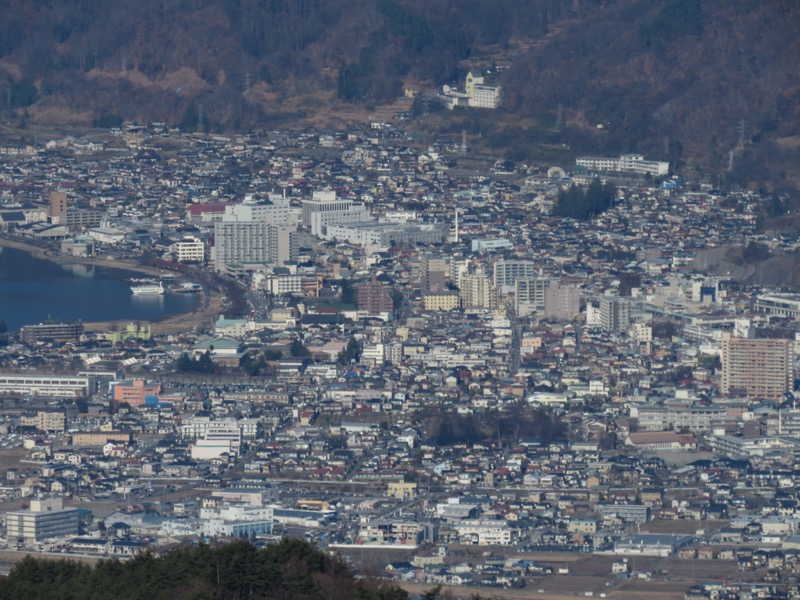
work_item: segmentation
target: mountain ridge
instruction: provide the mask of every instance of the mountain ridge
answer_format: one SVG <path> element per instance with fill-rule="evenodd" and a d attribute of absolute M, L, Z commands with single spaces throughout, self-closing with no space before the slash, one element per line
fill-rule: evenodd
<path fill-rule="evenodd" d="M 408 87 L 422 86 L 431 91 L 446 83 L 455 84 L 474 65 L 507 66 L 498 76 L 503 89 L 506 136 L 524 136 L 579 152 L 608 153 L 635 151 L 679 165 L 700 165 L 705 172 L 725 174 L 733 152 L 734 173 L 725 176 L 743 183 L 766 180 L 774 187 L 796 183 L 792 167 L 798 160 L 798 145 L 790 142 L 800 134 L 800 67 L 794 58 L 800 45 L 800 11 L 790 0 L 711 2 L 707 0 L 577 0 L 569 4 L 552 0 L 350 0 L 181 0 L 169 4 L 152 0 L 132 5 L 113 0 L 101 3 L 93 0 L 9 0 L 9 9 L 0 19 L 0 89 L 5 95 L 5 113 L 13 119 L 62 120 L 86 124 L 110 115 L 138 121 L 161 121 L 193 128 L 201 121 L 207 129 L 234 131 L 305 118 L 320 120 L 349 104 L 368 110 L 393 101 Z M 513 125 L 520 118 L 536 120 L 538 126 L 519 133 Z"/>

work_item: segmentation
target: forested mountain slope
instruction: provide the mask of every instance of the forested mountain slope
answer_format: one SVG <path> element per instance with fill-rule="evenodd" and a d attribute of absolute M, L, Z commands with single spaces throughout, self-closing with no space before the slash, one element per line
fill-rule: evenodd
<path fill-rule="evenodd" d="M 735 152 L 741 177 L 767 175 L 778 182 L 798 156 L 800 107 L 800 10 L 793 0 L 488 0 L 140 0 L 6 0 L 0 19 L 0 86 L 7 116 L 90 123 L 106 116 L 196 126 L 199 111 L 208 130 L 244 129 L 321 114 L 345 103 L 371 107 L 392 101 L 408 86 L 431 88 L 459 81 L 469 68 L 500 65 L 504 99 L 503 113 L 537 119 L 547 135 L 579 152 L 639 151 L 656 158 L 699 160 L 712 169 L 723 170 L 739 140 L 738 123 L 744 121 L 744 145 Z"/>

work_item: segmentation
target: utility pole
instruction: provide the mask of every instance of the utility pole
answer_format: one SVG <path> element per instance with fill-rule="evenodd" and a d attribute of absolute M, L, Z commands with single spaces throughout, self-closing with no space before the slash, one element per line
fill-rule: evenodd
<path fill-rule="evenodd" d="M 197 133 L 204 133 L 204 105 L 200 102 L 197 109 Z"/>
<path fill-rule="evenodd" d="M 737 150 L 744 150 L 744 143 L 747 124 L 745 120 L 743 119 L 738 122 L 737 128 L 738 134 Z"/>

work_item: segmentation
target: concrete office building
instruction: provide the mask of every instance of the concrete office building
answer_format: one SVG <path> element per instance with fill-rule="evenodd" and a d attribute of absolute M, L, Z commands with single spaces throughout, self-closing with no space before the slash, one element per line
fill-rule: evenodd
<path fill-rule="evenodd" d="M 463 308 L 495 308 L 497 305 L 497 297 L 490 278 L 482 272 L 464 275 L 461 279 L 461 284 L 460 295 Z"/>
<path fill-rule="evenodd" d="M 527 316 L 534 313 L 544 317 L 546 298 L 546 292 L 551 285 L 557 285 L 557 280 L 547 277 L 532 277 L 528 278 L 518 278 L 514 281 L 515 287 L 515 295 L 516 311 L 519 316 Z"/>
<path fill-rule="evenodd" d="M 312 234 L 316 236 L 321 236 L 325 234 L 328 225 L 363 222 L 369 220 L 370 214 L 367 206 L 355 204 L 351 199 L 336 199 L 336 193 L 331 191 L 316 191 L 310 199 L 302 200 L 302 225 L 309 228 Z"/>
<path fill-rule="evenodd" d="M 728 415 L 728 410 L 724 407 L 710 407 L 676 403 L 669 406 L 641 406 L 635 405 L 630 407 L 630 417 L 638 421 L 638 430 L 643 431 L 662 431 L 666 429 L 677 430 L 685 430 L 695 433 L 700 433 L 710 431 L 714 423 L 724 421 Z"/>
<path fill-rule="evenodd" d="M 515 306 L 518 316 L 525 316 L 535 313 L 540 317 L 559 321 L 571 320 L 580 310 L 581 291 L 579 287 L 570 285 L 562 285 L 558 279 L 546 277 L 524 278 L 515 280 Z"/>
<path fill-rule="evenodd" d="M 572 320 L 580 311 L 581 289 L 577 286 L 557 283 L 547 288 L 545 292 L 545 318 L 560 321 L 565 321 Z"/>
<path fill-rule="evenodd" d="M 47 539 L 74 536 L 78 534 L 78 508 L 63 508 L 63 502 L 61 498 L 51 498 L 42 500 L 31 500 L 29 509 L 6 513 L 6 519 L 7 539 L 12 542 L 24 541 L 26 543 L 36 543 Z"/>
<path fill-rule="evenodd" d="M 230 506 L 202 508 L 200 514 L 203 535 L 210 537 L 222 536 L 239 538 L 243 537 L 253 538 L 259 535 L 271 534 L 273 527 L 273 507 L 232 505 Z"/>
<path fill-rule="evenodd" d="M 328 223 L 325 227 L 325 232 L 319 235 L 325 239 L 345 242 L 356 245 L 386 248 L 394 246 L 411 246 L 418 244 L 443 243 L 447 235 L 447 227 L 442 225 L 429 223 L 402 223 L 380 222 L 375 220 L 357 222 L 339 223 Z"/>
<path fill-rule="evenodd" d="M 40 323 L 36 325 L 26 325 L 21 328 L 21 335 L 22 341 L 29 344 L 40 341 L 63 342 L 74 342 L 79 340 L 84 330 L 82 322 L 62 323 Z"/>
<path fill-rule="evenodd" d="M 22 395 L 70 398 L 85 396 L 89 392 L 90 384 L 89 377 L 81 376 L 20 374 L 0 374 L 0 394 L 16 393 Z"/>
<path fill-rule="evenodd" d="M 447 260 L 442 257 L 429 254 L 423 254 L 421 258 L 420 269 L 421 289 L 423 295 L 434 293 L 441 293 L 447 290 L 447 279 L 448 267 Z"/>
<path fill-rule="evenodd" d="M 628 299 L 617 296 L 602 296 L 599 301 L 600 309 L 600 324 L 603 329 L 610 332 L 617 332 L 626 331 L 631 323 L 631 303 Z"/>
<path fill-rule="evenodd" d="M 205 245 L 203 241 L 197 238 L 189 236 L 173 243 L 169 247 L 169 251 L 174 255 L 176 262 L 195 262 L 200 263 L 204 261 L 205 257 Z"/>
<path fill-rule="evenodd" d="M 534 263 L 529 261 L 500 259 L 493 264 L 493 279 L 496 290 L 501 294 L 507 294 L 514 291 L 515 282 L 519 279 L 532 279 L 536 277 L 536 269 Z"/>
<path fill-rule="evenodd" d="M 756 297 L 755 309 L 760 312 L 770 315 L 774 315 L 796 319 L 800 318 L 800 294 L 762 294 Z"/>
<path fill-rule="evenodd" d="M 79 208 L 73 207 L 68 207 L 64 216 L 60 218 L 60 224 L 65 223 L 70 230 L 77 230 L 94 227 L 99 227 L 106 216 L 105 212 L 100 210 Z"/>
<path fill-rule="evenodd" d="M 725 331 L 722 337 L 722 371 L 721 390 L 724 395 L 741 395 L 749 398 L 772 399 L 782 399 L 785 393 L 792 390 L 793 378 L 793 341 L 785 339 L 754 339 L 738 338 Z"/>
<path fill-rule="evenodd" d="M 203 438 L 197 441 L 191 449 L 191 458 L 197 460 L 209 460 L 217 458 L 224 454 L 234 457 L 238 455 L 241 447 L 242 439 L 242 427 L 235 419 L 225 419 L 217 421 L 211 421 L 208 425 Z"/>

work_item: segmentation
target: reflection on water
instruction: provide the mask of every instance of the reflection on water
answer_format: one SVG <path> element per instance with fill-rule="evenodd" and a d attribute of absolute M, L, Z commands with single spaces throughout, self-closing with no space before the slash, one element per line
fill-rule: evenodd
<path fill-rule="evenodd" d="M 168 315 L 190 312 L 197 310 L 199 299 L 196 294 L 173 294 L 144 296 L 132 294 L 129 280 L 132 273 L 111 269 L 102 265 L 58 264 L 38 258 L 17 249 L 0 247 L 0 317 L 13 330 L 27 324 L 34 324 L 49 317 L 60 320 L 105 321 L 129 319 L 133 321 L 153 321 Z"/>
<path fill-rule="evenodd" d="M 166 300 L 166 295 L 152 294 L 132 294 L 131 299 L 134 304 L 139 303 L 147 304 L 148 306 L 152 306 L 156 304 L 164 305 Z"/>
<path fill-rule="evenodd" d="M 73 263 L 71 264 L 67 264 L 61 265 L 64 270 L 77 277 L 92 278 L 95 276 L 95 266 L 90 264 Z"/>

